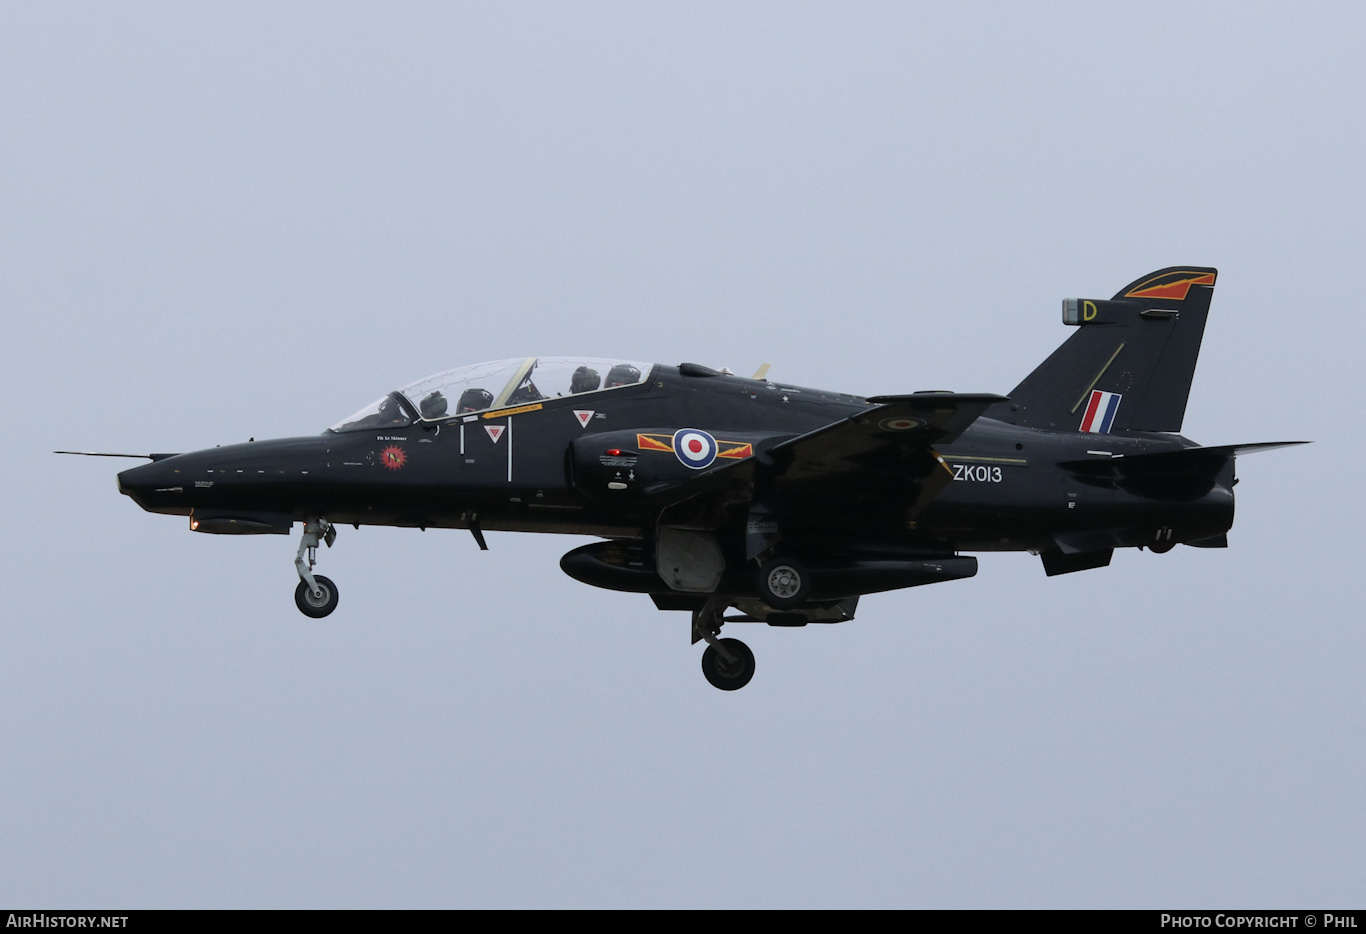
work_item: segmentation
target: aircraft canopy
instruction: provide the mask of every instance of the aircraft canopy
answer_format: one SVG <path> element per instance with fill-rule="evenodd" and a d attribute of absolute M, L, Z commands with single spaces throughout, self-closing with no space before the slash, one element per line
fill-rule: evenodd
<path fill-rule="evenodd" d="M 609 358 L 561 357 L 525 357 L 469 365 L 429 376 L 388 394 L 329 429 L 336 432 L 401 427 L 421 420 L 432 421 L 499 408 L 519 406 L 566 396 L 599 392 L 641 383 L 648 378 L 653 364 Z"/>

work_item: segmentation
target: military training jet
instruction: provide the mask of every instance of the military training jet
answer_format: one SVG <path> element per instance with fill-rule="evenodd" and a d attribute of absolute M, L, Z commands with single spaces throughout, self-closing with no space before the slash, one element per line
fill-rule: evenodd
<path fill-rule="evenodd" d="M 740 640 L 718 637 L 725 622 L 791 626 L 852 620 L 860 595 L 974 576 L 977 551 L 1030 551 L 1049 576 L 1105 567 L 1116 548 L 1226 547 L 1233 514 L 1236 455 L 1302 442 L 1201 447 L 1179 433 L 1216 278 L 1213 268 L 1172 267 L 1144 276 L 1107 300 L 1065 300 L 1062 321 L 1078 330 L 1008 395 L 922 392 L 864 397 L 767 381 L 767 364 L 750 379 L 691 363 L 672 366 L 617 359 L 527 357 L 456 368 L 404 386 L 318 435 L 230 445 L 190 453 L 146 455 L 152 462 L 119 473 L 119 489 L 147 511 L 188 517 L 191 530 L 217 534 L 288 534 L 301 522 L 295 602 L 307 617 L 325 617 L 338 606 L 338 587 L 314 570 L 318 543 L 332 545 L 341 524 L 467 529 L 482 549 L 489 530 L 568 533 L 604 539 L 569 551 L 559 563 L 567 575 L 592 586 L 649 595 L 658 609 L 690 612 L 693 642 L 707 642 L 701 663 L 708 682 L 726 691 L 745 686 L 754 672 L 754 655 Z"/>

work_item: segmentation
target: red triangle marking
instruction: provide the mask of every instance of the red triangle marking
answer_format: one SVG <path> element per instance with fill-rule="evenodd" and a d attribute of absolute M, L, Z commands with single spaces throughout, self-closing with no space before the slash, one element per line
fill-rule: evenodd
<path fill-rule="evenodd" d="M 495 444 L 498 442 L 506 427 L 505 425 L 485 425 L 484 427 L 489 436 Z"/>
<path fill-rule="evenodd" d="M 581 427 L 586 427 L 595 414 L 595 410 L 573 410 L 573 413 L 581 424 Z"/>

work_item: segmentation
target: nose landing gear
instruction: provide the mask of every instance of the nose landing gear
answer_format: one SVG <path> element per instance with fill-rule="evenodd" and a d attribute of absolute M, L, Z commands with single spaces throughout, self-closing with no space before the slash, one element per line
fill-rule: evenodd
<path fill-rule="evenodd" d="M 301 542 L 294 562 L 300 579 L 295 592 L 295 601 L 300 611 L 311 618 L 323 618 L 335 610 L 339 599 L 338 589 L 332 580 L 322 575 L 313 575 L 312 570 L 316 563 L 316 550 L 320 541 L 331 547 L 336 537 L 336 528 L 324 518 L 319 518 L 305 521 Z"/>

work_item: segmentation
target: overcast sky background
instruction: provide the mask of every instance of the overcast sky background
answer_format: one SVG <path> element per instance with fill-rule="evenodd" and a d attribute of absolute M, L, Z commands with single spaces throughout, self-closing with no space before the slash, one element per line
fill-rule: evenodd
<path fill-rule="evenodd" d="M 1363 684 L 1361 297 L 1366 7 L 1359 4 L 1145 3 L 1125 4 L 374 4 L 5 4 L 0 7 L 0 428 L 0 904 L 55 907 L 710 906 L 1361 906 L 1366 888 L 1366 688 Z M 658 613 L 646 597 L 590 589 L 561 574 L 557 557 L 583 539 L 491 533 L 485 554 L 463 532 L 344 528 L 318 567 L 340 585 L 340 609 L 322 622 L 295 610 L 294 538 L 201 536 L 116 494 L 117 461 L 57 457 L 50 450 L 179 451 L 256 438 L 316 433 L 391 388 L 454 365 L 536 352 L 690 361 L 863 395 L 930 389 L 1007 392 L 1064 338 L 1059 299 L 1106 296 L 1148 271 L 1177 263 L 1221 270 L 1183 433 L 1205 444 L 1310 439 L 1314 446 L 1243 458 L 1229 550 L 1121 551 L 1108 568 L 1049 580 L 1031 555 L 983 555 L 977 579 L 865 598 L 853 623 L 801 629 L 733 627 L 758 656 L 753 683 L 731 695 L 704 682 L 684 614 Z"/>

